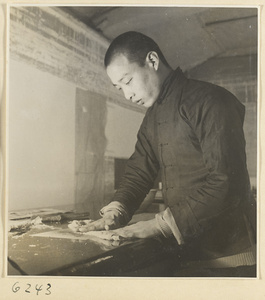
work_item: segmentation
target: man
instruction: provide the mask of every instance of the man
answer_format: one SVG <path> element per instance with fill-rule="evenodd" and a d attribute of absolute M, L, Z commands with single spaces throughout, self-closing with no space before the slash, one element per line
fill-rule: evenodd
<path fill-rule="evenodd" d="M 111 44 L 106 53 L 105 60 L 106 71 L 112 83 L 118 90 L 122 90 L 126 99 L 148 108 L 137 137 L 138 138 L 134 153 L 129 160 L 123 180 L 111 203 L 101 210 L 102 218 L 79 228 L 79 231 L 102 230 L 113 230 L 113 234 L 126 238 L 145 238 L 163 235 L 167 238 L 174 237 L 180 245 L 192 243 L 200 244 L 204 257 L 212 258 L 228 256 L 243 252 L 248 253 L 255 242 L 251 237 L 251 226 L 245 214 L 244 210 L 250 199 L 248 174 L 246 165 L 245 144 L 243 129 L 244 107 L 231 93 L 220 87 L 208 83 L 187 79 L 178 67 L 174 72 L 167 62 L 157 44 L 147 36 L 136 32 L 127 32 L 117 37 Z M 167 208 L 153 219 L 122 227 L 127 224 L 149 191 L 160 169 L 162 176 L 163 198 Z M 241 258 L 242 264 L 254 264 L 254 258 L 249 260 L 245 257 Z"/>

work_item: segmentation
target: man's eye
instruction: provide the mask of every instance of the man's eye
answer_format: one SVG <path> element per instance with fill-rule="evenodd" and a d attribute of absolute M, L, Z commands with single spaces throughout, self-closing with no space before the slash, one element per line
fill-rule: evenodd
<path fill-rule="evenodd" d="M 131 83 L 132 79 L 132 77 L 127 83 L 126 81 L 126 85 L 129 85 Z"/>

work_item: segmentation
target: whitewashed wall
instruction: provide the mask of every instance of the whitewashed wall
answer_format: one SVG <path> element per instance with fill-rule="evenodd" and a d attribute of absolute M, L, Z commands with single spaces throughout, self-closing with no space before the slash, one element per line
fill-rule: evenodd
<path fill-rule="evenodd" d="M 105 73 L 103 66 L 103 57 L 109 43 L 95 32 L 64 13 L 55 7 L 18 7 L 11 7 L 10 24 L 9 94 L 8 105 L 8 176 L 9 186 L 8 198 L 10 210 L 67 205 L 73 205 L 75 201 L 75 106 L 76 88 L 80 88 L 101 94 L 106 98 L 107 107 L 106 140 L 107 138 L 106 161 L 110 161 L 115 157 L 128 158 L 133 150 L 137 132 L 144 114 L 142 110 L 123 100 L 123 96 L 115 91 Z M 109 169 L 107 182 L 113 181 L 113 175 Z"/>

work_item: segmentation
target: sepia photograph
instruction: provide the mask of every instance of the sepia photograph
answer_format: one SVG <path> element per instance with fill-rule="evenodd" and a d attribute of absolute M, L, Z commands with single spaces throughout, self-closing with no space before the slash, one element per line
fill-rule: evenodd
<path fill-rule="evenodd" d="M 4 228 L 4 277 L 10 281 L 10 295 L 58 296 L 53 280 L 101 280 L 129 281 L 178 280 L 249 280 L 257 283 L 260 277 L 259 226 L 259 169 L 260 64 L 260 6 L 177 5 L 73 4 L 25 4 L 13 3 L 6 6 L 5 101 L 2 105 L 2 147 L 4 205 L 1 210 Z"/>
<path fill-rule="evenodd" d="M 256 277 L 257 103 L 258 8 L 201 7 L 83 6 L 11 6 L 9 10 L 9 57 L 8 148 L 8 275 L 171 277 Z"/>

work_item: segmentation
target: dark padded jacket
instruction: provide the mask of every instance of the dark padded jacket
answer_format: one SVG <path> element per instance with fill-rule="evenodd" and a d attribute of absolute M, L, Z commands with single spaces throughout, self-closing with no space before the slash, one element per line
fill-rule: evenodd
<path fill-rule="evenodd" d="M 165 81 L 158 98 L 154 105 L 148 109 L 139 131 L 135 151 L 128 162 L 125 175 L 120 187 L 116 193 L 113 200 L 122 202 L 132 216 L 152 186 L 160 168 L 161 170 L 164 202 L 169 207 L 184 240 L 194 239 L 213 227 L 216 220 L 224 220 L 230 215 L 233 223 L 245 202 L 249 200 L 249 179 L 246 165 L 245 142 L 243 127 L 245 108 L 229 91 L 212 84 L 186 78 L 178 67 Z M 222 225 L 217 221 L 218 225 L 222 229 Z M 230 223 L 226 220 L 226 224 Z"/>

